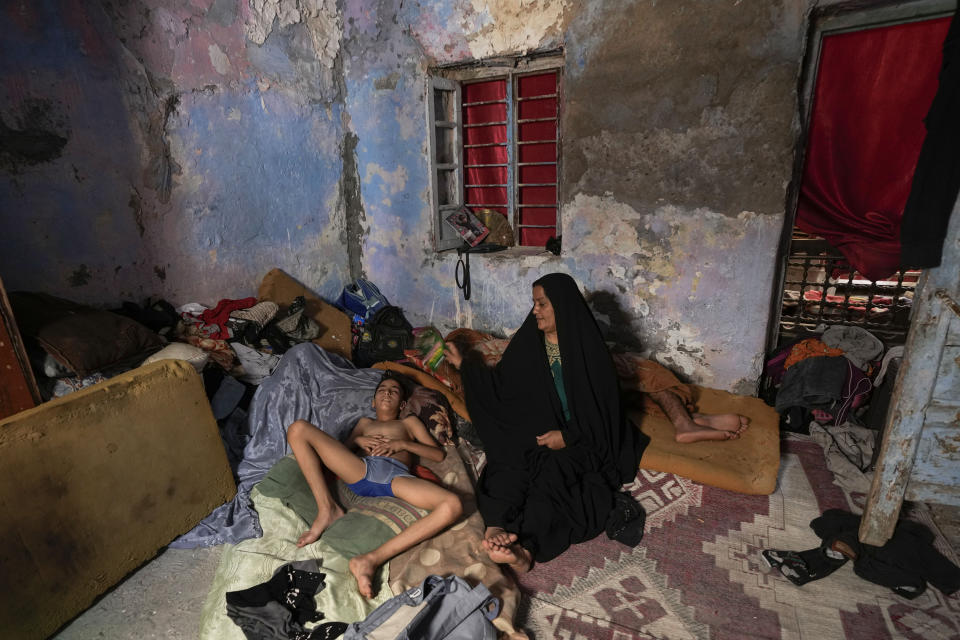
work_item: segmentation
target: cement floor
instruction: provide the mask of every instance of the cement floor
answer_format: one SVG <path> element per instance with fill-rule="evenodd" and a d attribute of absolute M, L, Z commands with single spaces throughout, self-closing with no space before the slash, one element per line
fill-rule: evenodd
<path fill-rule="evenodd" d="M 199 549 L 166 549 L 154 559 L 129 576 L 53 637 L 58 640 L 144 640 L 158 638 L 173 640 L 195 640 L 199 635 L 201 611 L 220 558 L 222 546 Z"/>
<path fill-rule="evenodd" d="M 199 634 L 200 614 L 221 555 L 222 546 L 191 550 L 167 549 L 122 582 L 52 638 L 59 640 L 145 640 L 156 638 L 172 640 L 195 640 Z M 960 553 L 960 507 L 930 505 L 938 527 L 956 550 Z"/>

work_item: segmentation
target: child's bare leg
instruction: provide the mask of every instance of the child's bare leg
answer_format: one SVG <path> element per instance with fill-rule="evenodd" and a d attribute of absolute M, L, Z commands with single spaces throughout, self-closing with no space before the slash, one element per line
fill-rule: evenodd
<path fill-rule="evenodd" d="M 301 547 L 316 541 L 327 527 L 344 514 L 343 510 L 335 501 L 323 476 L 324 465 L 344 481 L 350 483 L 359 481 L 365 475 L 365 463 L 340 442 L 306 421 L 298 420 L 287 429 L 287 439 L 303 474 L 317 503 L 318 515 L 310 527 L 297 541 L 297 546 Z"/>
<path fill-rule="evenodd" d="M 661 407 L 675 428 L 675 438 L 677 442 L 688 443 L 706 440 L 726 440 L 739 438 L 742 429 L 738 421 L 736 428 L 728 429 L 726 423 L 719 423 L 715 426 L 711 424 L 705 424 L 695 421 L 678 397 L 668 390 L 650 393 L 650 397 Z"/>
<path fill-rule="evenodd" d="M 432 482 L 418 478 L 408 477 L 398 477 L 393 479 L 391 487 L 395 496 L 429 512 L 427 516 L 415 522 L 399 534 L 372 551 L 352 558 L 349 563 L 349 567 L 357 582 L 359 592 L 366 598 L 374 597 L 373 577 L 377 568 L 400 553 L 440 532 L 459 518 L 462 512 L 461 502 L 456 495 Z"/>

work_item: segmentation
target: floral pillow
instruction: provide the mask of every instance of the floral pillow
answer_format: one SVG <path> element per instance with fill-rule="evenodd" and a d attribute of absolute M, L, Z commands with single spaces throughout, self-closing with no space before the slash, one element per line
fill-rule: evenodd
<path fill-rule="evenodd" d="M 447 398 L 439 391 L 418 385 L 408 400 L 401 414 L 401 418 L 411 415 L 417 416 L 424 424 L 432 435 L 441 446 L 453 443 L 454 428 L 453 430 L 454 415 Z"/>

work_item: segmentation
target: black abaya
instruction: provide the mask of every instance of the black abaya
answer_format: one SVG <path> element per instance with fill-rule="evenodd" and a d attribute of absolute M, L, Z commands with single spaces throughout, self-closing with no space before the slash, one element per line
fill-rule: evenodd
<path fill-rule="evenodd" d="M 542 286 L 553 307 L 559 341 L 564 385 L 570 416 L 566 421 L 548 364 L 542 333 L 532 312 L 515 334 L 497 366 L 491 369 L 468 356 L 461 368 L 467 406 L 487 454 L 487 462 L 478 485 L 478 505 L 487 526 L 498 526 L 518 535 L 520 543 L 531 552 L 538 563 L 553 559 L 573 544 L 591 539 L 602 532 L 619 486 L 634 479 L 646 437 L 624 419 L 615 368 L 598 327 L 574 280 L 565 274 L 549 274 L 533 284 Z M 536 443 L 536 436 L 557 428 L 564 434 L 565 448 L 553 451 Z"/>

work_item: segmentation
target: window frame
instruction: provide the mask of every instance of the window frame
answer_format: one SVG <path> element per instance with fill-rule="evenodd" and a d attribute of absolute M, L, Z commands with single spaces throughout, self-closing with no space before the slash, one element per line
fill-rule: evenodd
<path fill-rule="evenodd" d="M 508 182 L 507 218 L 517 243 L 511 250 L 518 253 L 541 252 L 546 248 L 530 245 L 520 245 L 519 210 L 518 206 L 519 188 L 518 110 L 520 101 L 516 98 L 518 78 L 553 71 L 557 73 L 556 114 L 556 171 L 555 236 L 561 236 L 560 202 L 562 167 L 562 139 L 561 128 L 563 101 L 564 59 L 562 50 L 552 50 L 520 56 L 509 56 L 459 63 L 432 68 L 428 73 L 427 90 L 427 120 L 429 135 L 430 186 L 432 207 L 434 250 L 438 252 L 463 247 L 463 242 L 443 218 L 453 209 L 464 206 L 465 168 L 463 162 L 463 140 L 462 87 L 467 84 L 502 78 L 506 79 Z M 455 128 L 453 154 L 456 159 L 456 163 L 438 163 L 437 125 L 446 128 Z M 437 121 L 435 110 L 435 91 L 455 92 L 455 121 Z M 440 171 L 453 171 L 456 176 L 456 204 L 440 205 Z"/>

